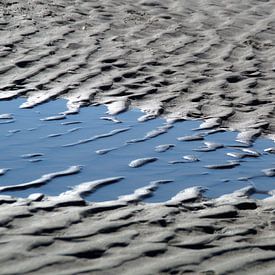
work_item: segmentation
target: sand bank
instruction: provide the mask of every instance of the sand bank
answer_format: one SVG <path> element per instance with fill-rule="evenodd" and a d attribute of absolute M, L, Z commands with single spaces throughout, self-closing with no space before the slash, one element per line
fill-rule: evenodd
<path fill-rule="evenodd" d="M 27 96 L 27 102 L 21 105 L 26 108 L 57 97 L 69 99 L 69 105 L 72 109 L 84 104 L 103 103 L 110 105 L 110 113 L 119 112 L 131 106 L 139 107 L 150 115 L 163 115 L 169 118 L 205 118 L 218 125 L 242 131 L 248 130 L 255 135 L 266 134 L 274 135 L 274 102 L 275 98 L 273 85 L 274 63 L 274 1 L 231 1 L 222 3 L 213 0 L 201 1 L 192 4 L 188 1 L 114 1 L 46 1 L 12 1 L 6 0 L 1 3 L 0 41 L 1 67 L 0 98 L 11 98 L 21 95 Z"/>
<path fill-rule="evenodd" d="M 27 200 L 14 202 L 8 197 L 1 197 L 1 231 L 0 235 L 1 243 L 1 274 L 127 274 L 274 274 L 274 200 L 269 200 L 257 202 L 244 196 L 229 200 L 225 198 L 223 200 L 205 201 L 193 194 L 179 198 L 163 204 L 128 204 L 118 201 L 86 205 L 82 199 L 63 198 L 58 200 L 47 198 L 41 201 L 42 197 L 37 195 Z"/>

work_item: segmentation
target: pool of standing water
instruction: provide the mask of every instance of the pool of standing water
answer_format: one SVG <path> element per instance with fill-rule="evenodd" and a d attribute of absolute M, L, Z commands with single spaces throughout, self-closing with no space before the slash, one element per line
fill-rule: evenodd
<path fill-rule="evenodd" d="M 61 115 L 66 109 L 66 100 L 54 100 L 27 110 L 18 108 L 26 100 L 21 98 L 8 101 L 0 101 L 0 145 L 1 149 L 0 164 L 0 194 L 6 194 L 18 197 L 26 197 L 33 193 L 43 193 L 47 195 L 58 195 L 82 183 L 110 177 L 124 177 L 119 181 L 99 188 L 94 192 L 86 195 L 86 201 L 101 201 L 114 200 L 123 195 L 133 194 L 137 189 L 152 185 L 152 192 L 143 198 L 145 202 L 160 202 L 168 200 L 180 191 L 189 187 L 200 186 L 207 189 L 205 195 L 212 198 L 229 193 L 247 186 L 252 186 L 259 190 L 258 198 L 262 198 L 266 191 L 275 189 L 274 174 L 275 167 L 274 154 L 267 148 L 274 148 L 274 141 L 267 139 L 259 138 L 253 143 L 248 145 L 236 141 L 237 132 L 204 130 L 197 129 L 203 121 L 199 120 L 182 121 L 169 124 L 161 117 L 141 122 L 137 119 L 145 114 L 135 109 L 113 116 L 106 114 L 107 109 L 104 105 L 85 107 L 81 108 L 79 113 L 71 115 Z M 68 172 L 69 167 L 75 167 L 74 171 Z M 53 177 L 46 175 L 58 174 Z"/>

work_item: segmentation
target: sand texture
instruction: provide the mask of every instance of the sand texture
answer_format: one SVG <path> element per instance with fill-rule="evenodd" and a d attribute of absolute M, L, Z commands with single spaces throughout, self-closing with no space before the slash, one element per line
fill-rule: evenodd
<path fill-rule="evenodd" d="M 81 104 L 102 103 L 109 104 L 111 113 L 119 112 L 130 106 L 138 107 L 152 115 L 164 115 L 171 118 L 211 118 L 216 124 L 243 131 L 257 129 L 257 136 L 262 132 L 269 134 L 274 134 L 274 88 L 272 84 L 275 67 L 275 19 L 274 1 L 249 1 L 245 0 L 217 1 L 212 0 L 194 1 L 109 1 L 87 1 L 57 0 L 45 1 L 31 0 L 25 1 L 3 0 L 0 4 L 1 17 L 0 26 L 0 45 L 1 67 L 0 98 L 10 98 L 20 95 L 26 95 L 29 99 L 21 107 L 30 107 L 56 97 L 69 99 L 71 109 Z"/>
<path fill-rule="evenodd" d="M 20 107 L 29 108 L 56 98 L 67 98 L 69 111 L 76 112 L 81 105 L 107 104 L 110 116 L 136 106 L 146 113 L 142 120 L 162 115 L 171 120 L 204 118 L 206 128 L 219 127 L 240 130 L 239 141 L 247 141 L 263 134 L 275 139 L 274 101 L 275 43 L 275 0 L 202 0 L 198 1 L 182 0 L 135 0 L 101 0 L 1 0 L 0 8 L 0 99 L 12 99 L 19 96 L 26 96 L 26 101 Z M 275 274 L 274 197 L 264 201 L 254 200 L 244 195 L 212 201 L 202 199 L 198 196 L 189 196 L 189 202 L 178 197 L 164 204 L 154 205 L 138 203 L 133 205 L 123 200 L 89 205 L 78 196 L 50 199 L 37 194 L 24 201 L 4 196 L 0 196 L 0 274 L 184 274 Z"/>
<path fill-rule="evenodd" d="M 253 200 L 246 198 L 240 198 L 233 203 L 194 202 L 190 203 L 186 202 L 168 203 L 160 205 L 126 205 L 120 202 L 104 203 L 85 206 L 79 201 L 58 203 L 33 201 L 17 202 L 1 206 L 0 256 L 1 274 L 127 274 L 131 275 L 136 274 L 275 274 L 274 262 L 275 258 L 274 244 L 274 203 L 258 205 Z M 6 199 L 1 198 L 2 203 Z"/>

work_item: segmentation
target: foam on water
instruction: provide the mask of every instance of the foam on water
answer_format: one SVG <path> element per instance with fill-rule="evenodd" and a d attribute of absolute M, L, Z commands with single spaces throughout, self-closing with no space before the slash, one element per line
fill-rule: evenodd
<path fill-rule="evenodd" d="M 37 192 L 49 195 L 58 195 L 62 193 L 81 191 L 88 201 L 103 201 L 120 199 L 126 201 L 143 199 L 148 202 L 157 202 L 166 201 L 176 196 L 182 190 L 199 185 L 199 190 L 207 190 L 205 194 L 209 197 L 217 197 L 251 185 L 258 191 L 259 199 L 270 190 L 274 190 L 274 141 L 260 138 L 251 144 L 237 142 L 238 132 L 208 130 L 215 124 L 209 122 L 195 121 L 187 121 L 170 124 L 160 118 L 143 121 L 144 114 L 136 109 L 115 116 L 106 115 L 107 107 L 97 106 L 81 108 L 78 114 L 64 115 L 67 103 L 63 100 L 52 101 L 30 109 L 20 109 L 24 98 L 8 101 L 0 101 L 0 144 L 1 148 L 0 165 L 0 193 L 21 197 L 25 197 Z"/>

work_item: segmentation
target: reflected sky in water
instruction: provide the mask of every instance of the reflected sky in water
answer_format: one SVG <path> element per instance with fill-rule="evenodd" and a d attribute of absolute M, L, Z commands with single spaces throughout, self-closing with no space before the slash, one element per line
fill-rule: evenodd
<path fill-rule="evenodd" d="M 0 186 L 13 185 L 29 182 L 38 178 L 45 174 L 64 170 L 73 165 L 82 165 L 81 173 L 56 178 L 40 187 L 0 193 L 21 197 L 25 197 L 33 193 L 40 192 L 49 195 L 57 195 L 80 183 L 110 177 L 120 176 L 125 177 L 122 181 L 102 187 L 85 198 L 89 201 L 100 201 L 117 199 L 119 196 L 133 193 L 135 189 L 148 185 L 151 181 L 162 180 L 172 180 L 172 182 L 160 185 L 150 198 L 146 198 L 145 201 L 156 202 L 168 200 L 182 189 L 194 186 L 202 186 L 208 188 L 205 196 L 214 197 L 251 185 L 260 190 L 270 190 L 275 189 L 275 178 L 265 176 L 261 170 L 275 167 L 274 155 L 265 153 L 264 149 L 275 146 L 272 140 L 258 138 L 251 147 L 262 154 L 256 158 L 244 158 L 240 160 L 240 165 L 232 169 L 207 169 L 206 165 L 222 164 L 234 159 L 226 154 L 230 152 L 241 152 L 239 148 L 231 148 L 230 145 L 242 145 L 235 141 L 237 132 L 220 132 L 205 136 L 203 140 L 185 142 L 176 140 L 179 137 L 193 135 L 205 131 L 192 130 L 199 127 L 202 121 L 187 121 L 174 123 L 172 127 L 166 133 L 144 141 L 135 143 L 126 143 L 133 139 L 141 139 L 149 132 L 162 126 L 167 122 L 160 118 L 138 123 L 138 118 L 144 114 L 137 110 L 131 110 L 116 116 L 122 123 L 116 123 L 103 119 L 107 110 L 105 106 L 82 107 L 79 114 L 69 115 L 63 120 L 42 120 L 48 117 L 54 116 L 66 110 L 66 100 L 56 100 L 43 104 L 31 109 L 19 109 L 20 104 L 25 100 L 21 98 L 16 100 L 6 101 L 0 101 L 0 114 L 10 113 L 14 119 L 0 119 L 0 141 L 1 147 L 0 168 L 10 168 L 8 172 L 0 177 Z M 74 146 L 64 147 L 65 145 L 109 133 L 113 130 L 127 128 L 130 130 Z M 137 168 L 132 168 L 127 165 L 133 160 L 147 157 L 155 157 L 159 160 Z M 193 151 L 203 146 L 205 141 L 223 144 L 223 148 L 208 152 Z M 200 160 L 196 162 L 171 164 L 170 161 L 181 160 L 184 155 L 194 155 Z M 156 152 L 155 147 L 163 144 L 172 144 L 176 146 L 164 152 Z M 109 148 L 115 149 L 101 156 L 95 151 Z M 42 156 L 27 157 L 23 155 L 38 153 Z M 238 178 L 250 178 L 245 181 Z"/>

